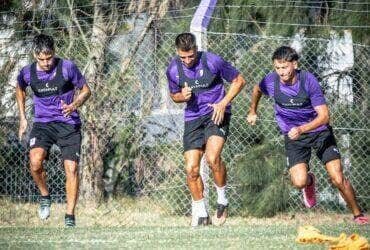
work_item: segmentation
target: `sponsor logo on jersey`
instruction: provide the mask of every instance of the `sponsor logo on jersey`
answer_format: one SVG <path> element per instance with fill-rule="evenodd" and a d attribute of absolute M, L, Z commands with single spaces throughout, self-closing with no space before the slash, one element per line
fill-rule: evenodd
<path fill-rule="evenodd" d="M 38 89 L 38 92 L 42 93 L 47 92 L 53 92 L 58 90 L 58 87 L 57 86 L 53 87 L 51 87 L 49 86 L 49 82 L 46 82 L 45 87 L 46 88 L 42 88 Z"/>

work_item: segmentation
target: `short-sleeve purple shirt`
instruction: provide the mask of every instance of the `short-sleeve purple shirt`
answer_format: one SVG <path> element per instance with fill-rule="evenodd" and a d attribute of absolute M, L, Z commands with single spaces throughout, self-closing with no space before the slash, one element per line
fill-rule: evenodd
<path fill-rule="evenodd" d="M 283 134 L 287 134 L 291 128 L 296 127 L 302 125 L 311 121 L 317 117 L 317 113 L 313 108 L 320 105 L 326 104 L 325 98 L 323 94 L 322 89 L 317 80 L 315 76 L 311 73 L 306 71 L 305 89 L 311 101 L 312 108 L 302 109 L 289 109 L 281 107 L 275 103 L 274 108 L 276 120 Z M 274 98 L 274 82 L 276 75 L 275 73 L 270 73 L 258 84 L 263 94 L 267 95 L 272 98 Z M 292 85 L 288 85 L 280 82 L 280 88 L 282 93 L 289 96 L 295 96 L 298 94 L 300 86 L 300 79 L 299 75 L 301 71 L 296 71 L 297 77 L 297 81 Z M 329 126 L 323 125 L 309 132 L 316 132 L 324 130 Z"/>
<path fill-rule="evenodd" d="M 187 103 L 184 116 L 185 116 L 185 121 L 189 121 L 213 112 L 213 108 L 208 105 L 220 102 L 224 97 L 226 93 L 223 80 L 224 79 L 229 82 L 233 81 L 239 74 L 238 70 L 229 63 L 219 56 L 210 52 L 205 52 L 208 67 L 212 74 L 221 76 L 212 89 L 196 94 L 192 92 L 192 97 Z M 179 75 L 176 62 L 176 58 L 174 58 L 169 65 L 166 72 L 170 93 L 174 94 L 182 91 L 179 85 Z M 189 78 L 195 79 L 201 77 L 203 73 L 203 66 L 199 57 L 196 64 L 190 68 L 188 68 L 184 65 L 182 65 L 185 75 Z M 231 113 L 231 105 L 229 104 L 226 109 L 226 113 Z"/>
<path fill-rule="evenodd" d="M 73 101 L 75 91 L 73 90 L 68 92 L 61 95 L 58 95 L 46 97 L 37 97 L 35 94 L 33 97 L 35 112 L 34 122 L 39 122 L 43 123 L 52 122 L 61 122 L 69 124 L 80 124 L 81 122 L 78 112 L 74 111 L 69 117 L 64 117 L 62 113 L 61 100 L 68 104 L 72 103 Z M 76 87 L 74 88 L 82 89 L 83 85 L 86 84 L 86 80 L 77 67 L 72 61 L 62 59 L 62 74 L 65 80 L 70 82 Z M 25 90 L 30 84 L 30 76 L 31 64 L 30 64 L 22 68 L 17 78 L 19 87 Z M 46 83 L 48 81 L 52 80 L 55 76 L 57 69 L 56 65 L 49 72 L 36 70 L 36 73 L 39 80 Z"/>

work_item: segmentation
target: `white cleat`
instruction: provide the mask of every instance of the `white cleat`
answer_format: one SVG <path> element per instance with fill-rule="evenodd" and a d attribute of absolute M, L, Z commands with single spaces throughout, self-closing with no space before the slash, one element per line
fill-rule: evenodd
<path fill-rule="evenodd" d="M 50 216 L 50 211 L 51 201 L 48 199 L 42 199 L 40 202 L 40 206 L 38 211 L 39 217 L 41 220 L 45 220 L 49 218 Z"/>

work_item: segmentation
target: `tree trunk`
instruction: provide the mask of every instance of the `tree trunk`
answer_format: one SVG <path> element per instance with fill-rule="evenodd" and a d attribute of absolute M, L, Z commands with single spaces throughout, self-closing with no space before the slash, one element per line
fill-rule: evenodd
<path fill-rule="evenodd" d="M 80 197 L 84 200 L 90 202 L 98 203 L 102 200 L 104 188 L 103 181 L 104 166 L 103 165 L 104 143 L 105 141 L 103 129 L 101 127 L 101 122 L 98 115 L 103 113 L 99 112 L 101 109 L 99 104 L 98 95 L 103 83 L 103 70 L 105 62 L 105 56 L 104 52 L 108 39 L 106 27 L 104 23 L 104 14 L 101 8 L 101 1 L 95 1 L 94 16 L 94 20 L 90 44 L 91 58 L 90 58 L 86 73 L 86 79 L 92 90 L 92 95 L 90 99 L 86 104 L 86 111 L 85 119 L 86 128 L 83 133 L 83 146 L 80 173 L 81 182 L 80 185 Z"/>
<path fill-rule="evenodd" d="M 90 41 L 85 41 L 90 56 L 85 75 L 88 82 L 92 90 L 92 96 L 85 106 L 85 128 L 83 136 L 83 146 L 80 173 L 81 182 L 80 185 L 80 197 L 87 202 L 92 202 L 96 204 L 102 200 L 104 192 L 103 177 L 104 172 L 103 157 L 106 152 L 106 146 L 110 139 L 110 131 L 107 130 L 107 125 L 111 118 L 110 113 L 110 93 L 114 88 L 106 88 L 104 80 L 105 50 L 109 40 L 108 34 L 112 28 L 107 22 L 108 11 L 104 10 L 101 0 L 96 0 L 94 10 L 94 21 L 92 29 Z M 168 0 L 164 0 L 160 6 L 156 8 L 150 16 L 145 29 L 131 49 L 131 53 L 121 68 L 121 73 L 124 74 L 150 27 L 159 9 L 163 9 L 163 15 L 168 4 Z"/>
<path fill-rule="evenodd" d="M 103 166 L 102 153 L 100 143 L 100 139 L 97 133 L 94 129 L 89 129 L 83 134 L 84 138 L 84 143 L 83 143 L 86 147 L 82 154 L 82 166 L 80 171 L 81 175 L 80 196 L 83 200 L 95 203 L 99 203 L 103 197 L 103 192 L 104 188 L 102 179 L 103 175 Z"/>

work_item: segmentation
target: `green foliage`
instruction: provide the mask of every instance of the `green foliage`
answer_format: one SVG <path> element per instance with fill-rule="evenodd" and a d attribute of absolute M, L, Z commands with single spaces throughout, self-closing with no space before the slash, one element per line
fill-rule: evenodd
<path fill-rule="evenodd" d="M 362 156 L 361 157 L 355 156 L 351 158 L 351 167 L 347 175 L 350 179 L 355 191 L 357 201 L 360 207 L 366 211 L 370 210 L 369 194 L 370 186 L 370 181 L 368 181 L 367 175 L 370 170 L 369 164 L 370 160 L 370 156 L 368 153 L 366 157 Z M 369 151 L 369 149 L 366 150 Z M 369 144 L 369 140 L 368 141 Z"/>
<path fill-rule="evenodd" d="M 327 22 L 333 24 L 347 26 L 345 25 L 362 26 L 367 26 L 370 22 L 369 14 L 368 13 L 369 1 L 365 0 L 355 1 L 359 4 L 351 4 L 351 1 L 347 2 L 343 1 L 343 2 L 338 1 L 338 2 L 333 1 L 327 5 L 330 9 L 327 15 Z M 368 29 L 358 28 L 354 28 L 352 29 L 354 41 L 359 43 L 368 44 L 370 39 Z M 338 32 L 344 28 L 335 28 Z M 344 9 L 348 11 L 340 10 Z"/>
<path fill-rule="evenodd" d="M 191 195 L 186 184 L 186 180 L 184 176 L 178 172 L 172 175 L 167 177 L 163 182 L 158 185 L 157 191 L 152 193 L 152 197 L 156 200 L 158 204 L 161 204 L 161 207 L 165 209 L 169 214 L 174 215 L 189 215 L 191 206 Z"/>
<path fill-rule="evenodd" d="M 109 149 L 104 158 L 105 180 L 105 184 L 107 195 L 112 195 L 116 193 L 118 188 L 123 193 L 129 195 L 135 195 L 138 184 L 135 179 L 135 160 L 138 156 L 139 152 L 139 148 L 142 139 L 145 135 L 139 128 L 137 130 L 138 118 L 132 114 L 127 121 L 124 126 L 120 127 L 114 139 L 108 145 Z"/>
<path fill-rule="evenodd" d="M 287 205 L 289 195 L 288 190 L 288 184 L 284 177 L 285 169 L 285 162 L 283 158 L 284 154 L 281 149 L 272 144 L 267 142 L 252 148 L 244 155 L 237 160 L 235 164 L 236 172 L 235 176 L 240 186 L 240 190 L 237 192 L 242 195 L 243 203 L 245 206 L 245 214 L 261 217 L 270 217 L 279 212 L 284 211 Z"/>
<path fill-rule="evenodd" d="M 20 9 L 22 5 L 22 1 L 16 0 L 2 0 L 0 6 L 1 7 L 0 10 L 2 12 L 15 10 L 19 10 Z"/>
<path fill-rule="evenodd" d="M 350 164 L 349 169 L 345 169 L 345 175 L 350 178 L 351 183 L 354 187 L 358 203 L 365 210 L 369 211 L 370 207 L 369 197 L 370 183 L 368 179 L 368 174 L 370 171 L 370 164 L 369 166 L 370 158 L 370 133 L 367 131 L 357 131 L 350 134 L 350 146 L 349 150 L 350 158 Z M 342 158 L 343 158 L 345 151 L 341 150 Z M 338 131 L 336 131 L 337 137 L 340 140 L 341 136 L 338 136 Z M 346 132 L 341 131 L 341 135 Z M 341 140 L 338 144 L 342 144 Z M 342 163 L 344 162 L 342 159 Z"/>
<path fill-rule="evenodd" d="M 368 4 L 366 0 L 358 0 L 356 5 L 350 2 L 320 1 L 313 2 L 308 0 L 288 1 L 288 2 L 268 0 L 264 1 L 252 0 L 219 0 L 214 14 L 210 24 L 209 30 L 218 32 L 256 34 L 261 35 L 268 35 L 291 36 L 298 32 L 302 28 L 306 28 L 306 35 L 310 37 L 321 37 L 328 38 L 330 30 L 334 29 L 340 32 L 344 28 L 333 28 L 330 26 L 363 26 L 369 23 L 369 15 L 364 9 Z M 354 42 L 366 44 L 369 40 L 369 35 L 365 28 L 353 28 L 353 32 Z M 283 24 L 293 24 L 291 25 L 281 25 Z"/>

